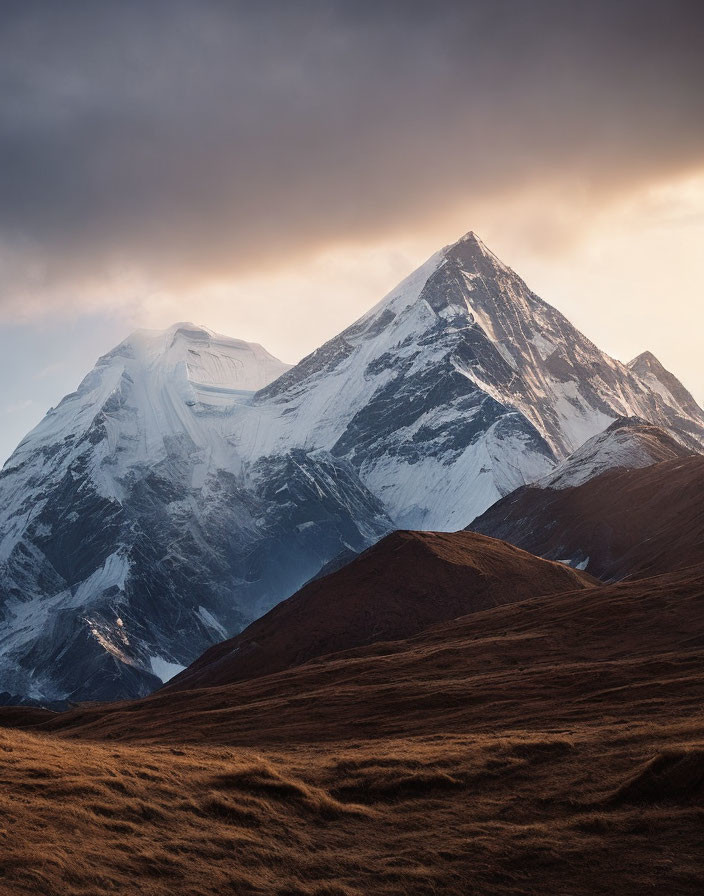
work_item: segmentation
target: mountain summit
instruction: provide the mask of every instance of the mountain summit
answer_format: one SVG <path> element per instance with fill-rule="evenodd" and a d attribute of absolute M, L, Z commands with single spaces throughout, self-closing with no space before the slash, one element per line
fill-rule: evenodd
<path fill-rule="evenodd" d="M 22 442 L 0 473 L 0 614 L 5 632 L 0 647 L 0 691 L 41 700 L 108 698 L 145 694 L 214 642 L 233 635 L 306 582 L 335 555 L 363 550 L 392 528 L 458 530 L 502 496 L 549 473 L 565 457 L 621 417 L 638 417 L 663 429 L 690 451 L 704 444 L 704 413 L 672 375 L 643 361 L 626 366 L 606 355 L 539 297 L 471 232 L 429 259 L 363 317 L 290 369 L 261 348 L 182 322 L 162 332 L 138 331 L 98 361 L 92 372 Z"/>
<path fill-rule="evenodd" d="M 433 256 L 357 322 L 317 350 L 256 396 L 257 415 L 267 420 L 252 448 L 263 454 L 287 444 L 314 444 L 350 461 L 368 487 L 381 498 L 396 524 L 404 528 L 457 529 L 494 501 L 525 482 L 538 479 L 587 440 L 619 418 L 637 416 L 666 429 L 691 450 L 700 450 L 704 436 L 704 414 L 683 387 L 666 389 L 604 353 L 537 295 L 471 232 Z"/>
<path fill-rule="evenodd" d="M 701 409 L 691 394 L 675 376 L 663 366 L 659 360 L 649 350 L 634 358 L 628 365 L 629 369 L 638 375 L 654 392 L 659 393 L 671 406 L 681 408 L 684 413 L 683 417 L 677 422 L 677 426 L 685 431 L 691 431 L 697 440 L 699 431 L 697 422 L 701 413 Z M 690 428 L 692 421 L 695 421 L 694 429 Z"/>
<path fill-rule="evenodd" d="M 289 368 L 258 345 L 224 337 L 192 324 L 178 323 L 163 331 L 137 331 L 100 359 L 75 392 L 65 397 L 21 443 L 0 473 L 0 612 L 4 630 L 0 648 L 0 693 L 53 701 L 147 694 L 214 642 L 236 631 L 299 586 L 342 549 L 361 550 L 385 533 L 391 524 L 379 502 L 366 490 L 349 464 L 320 452 L 289 451 L 250 462 L 237 451 L 236 416 L 258 389 Z"/>

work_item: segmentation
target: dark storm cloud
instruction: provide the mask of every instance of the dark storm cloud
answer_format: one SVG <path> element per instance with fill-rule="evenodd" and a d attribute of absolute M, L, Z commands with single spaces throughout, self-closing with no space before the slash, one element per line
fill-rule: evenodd
<path fill-rule="evenodd" d="M 703 4 L 686 0 L 582 3 L 533 0 L 466 2 L 177 2 L 35 2 L 6 2 L 0 6 L 0 262 L 5 266 L 5 301 L 10 301 L 28 271 L 38 280 L 78 276 L 123 263 L 172 282 L 208 273 L 233 273 L 253 265 L 276 265 L 327 243 L 405 229 L 460 202 L 485 200 L 531 184 L 578 181 L 596 196 L 701 163 L 704 155 Z"/>

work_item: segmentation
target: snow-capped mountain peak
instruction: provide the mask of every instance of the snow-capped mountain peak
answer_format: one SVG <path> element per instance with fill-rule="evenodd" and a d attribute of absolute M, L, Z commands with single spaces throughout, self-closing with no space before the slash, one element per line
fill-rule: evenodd
<path fill-rule="evenodd" d="M 637 469 L 668 460 L 687 456 L 691 453 L 670 435 L 662 429 L 636 417 L 618 419 L 604 431 L 594 436 L 534 485 L 542 488 L 561 489 L 578 486 L 609 470 L 618 469 Z"/>
<path fill-rule="evenodd" d="M 289 369 L 291 365 L 281 362 L 259 345 L 219 334 L 205 327 L 186 322 L 179 322 L 163 330 L 136 330 L 105 357 L 121 356 L 133 358 L 144 366 L 160 365 L 172 369 L 184 364 L 187 377 L 195 389 L 205 387 L 208 391 L 217 388 L 227 391 L 257 391 Z"/>
<path fill-rule="evenodd" d="M 316 445 L 350 460 L 371 490 L 381 497 L 397 525 L 421 528 L 457 528 L 511 489 L 546 474 L 556 464 L 619 417 L 639 416 L 671 430 L 692 451 L 704 441 L 704 413 L 695 405 L 685 407 L 674 392 L 651 388 L 638 374 L 600 350 L 555 309 L 542 300 L 472 232 L 434 255 L 365 315 L 255 396 L 258 429 L 249 450 L 264 454 L 285 444 Z"/>
<path fill-rule="evenodd" d="M 482 265 L 488 265 L 496 269 L 507 271 L 510 270 L 493 251 L 492 252 L 474 231 L 469 231 L 455 242 L 447 246 L 442 250 L 444 255 L 448 260 L 452 259 L 461 262 L 467 271 L 473 268 L 478 272 Z"/>
<path fill-rule="evenodd" d="M 633 372 L 652 390 L 660 395 L 667 402 L 681 408 L 684 413 L 683 417 L 697 418 L 702 411 L 693 397 L 680 381 L 667 369 L 662 364 L 652 352 L 645 351 L 629 362 L 628 367 Z M 680 424 L 686 431 L 688 427 L 686 419 L 682 419 Z"/>
<path fill-rule="evenodd" d="M 159 677 L 181 667 L 209 644 L 236 630 L 305 582 L 321 565 L 347 547 L 359 551 L 388 530 L 390 523 L 378 501 L 364 488 L 352 467 L 321 452 L 284 451 L 274 457 L 248 459 L 239 449 L 238 417 L 258 389 L 289 368 L 260 346 L 223 336 L 193 324 L 179 323 L 163 331 L 137 330 L 99 360 L 74 393 L 66 396 L 20 444 L 0 474 L 0 615 L 7 634 L 0 642 L 0 690 L 50 700 L 137 695 L 153 689 Z"/>
<path fill-rule="evenodd" d="M 21 466 L 37 467 L 41 458 L 52 457 L 47 473 L 56 478 L 83 457 L 88 459 L 94 483 L 103 496 L 120 500 L 124 492 L 123 483 L 129 469 L 144 463 L 156 463 L 189 446 L 193 458 L 197 460 L 204 476 L 209 467 L 225 462 L 229 451 L 223 418 L 231 415 L 238 404 L 251 398 L 254 392 L 290 368 L 258 345 L 227 337 L 189 323 L 177 323 L 164 330 L 137 330 L 100 359 L 74 392 L 65 397 L 22 442 L 5 464 L 4 473 Z"/>

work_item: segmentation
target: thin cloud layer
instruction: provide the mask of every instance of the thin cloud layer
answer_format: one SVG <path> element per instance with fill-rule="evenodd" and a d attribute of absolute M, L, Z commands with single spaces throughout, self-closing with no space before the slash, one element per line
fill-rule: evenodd
<path fill-rule="evenodd" d="M 609 200 L 645 183 L 695 168 L 704 158 L 704 54 L 700 53 L 704 7 L 692 0 L 572 3 L 549 0 L 458 2 L 178 2 L 9 2 L 0 11 L 0 264 L 3 270 L 2 307 L 7 318 L 22 304 L 38 312 L 93 294 L 92 302 L 120 303 L 132 278 L 177 290 L 224 278 L 278 269 L 345 242 L 371 242 L 431 230 L 460 210 L 506 204 L 516 195 L 545 196 L 535 207 L 536 230 L 548 219 L 544 240 L 571 239 Z M 581 214 L 559 216 L 576 196 Z"/>

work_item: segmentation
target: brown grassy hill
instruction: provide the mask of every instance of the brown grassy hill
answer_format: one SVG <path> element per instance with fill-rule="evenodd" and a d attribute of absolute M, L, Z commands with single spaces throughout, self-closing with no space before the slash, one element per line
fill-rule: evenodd
<path fill-rule="evenodd" d="M 86 707 L 61 716 L 4 709 L 0 720 L 32 729 L 0 732 L 1 893 L 85 896 L 105 893 L 206 896 L 228 892 L 285 896 L 378 896 L 570 894 L 668 892 L 691 895 L 702 891 L 701 838 L 704 792 L 704 568 L 654 579 L 542 597 L 496 608 L 436 626 L 408 640 L 374 644 L 258 679 L 191 692 L 163 691 L 140 702 Z"/>
<path fill-rule="evenodd" d="M 472 530 L 503 539 L 537 555 L 556 560 L 589 561 L 586 570 L 600 578 L 611 581 L 633 576 L 651 576 L 704 562 L 704 457 L 698 455 L 633 470 L 613 470 L 574 488 L 548 489 L 533 486 L 523 487 L 495 504 L 471 524 Z"/>
<path fill-rule="evenodd" d="M 510 545 L 470 532 L 446 533 L 398 531 L 387 536 L 343 568 L 323 578 L 311 582 L 233 638 L 212 647 L 166 686 L 168 690 L 220 685 L 290 668 L 319 656 L 380 641 L 407 638 L 436 623 L 525 598 L 593 586 L 595 581 L 585 574 L 556 563 L 548 563 Z"/>
<path fill-rule="evenodd" d="M 370 741 L 274 750 L 75 741 L 0 730 L 1 777 L 0 892 L 4 896 L 174 896 L 223 896 L 427 896 L 431 894 L 501 896 L 673 893 L 701 894 L 702 793 L 696 777 L 701 774 L 704 727 L 700 718 L 659 720 L 618 730 L 593 726 L 538 732 L 509 731 Z"/>
<path fill-rule="evenodd" d="M 704 689 L 704 566 L 685 573 L 529 600 L 443 623 L 405 641 L 383 642 L 322 658 L 283 672 L 223 686 L 182 692 L 163 690 L 141 701 L 81 707 L 71 712 L 23 719 L 23 709 L 7 708 L 0 715 L 0 722 L 46 731 L 59 731 L 76 736 L 148 741 L 262 745 L 493 731 L 498 727 L 525 730 L 561 729 L 587 722 L 620 724 L 624 718 L 648 721 L 696 704 Z"/>

